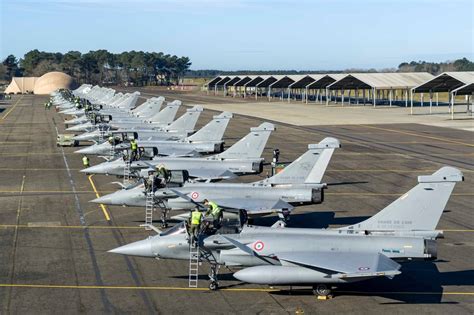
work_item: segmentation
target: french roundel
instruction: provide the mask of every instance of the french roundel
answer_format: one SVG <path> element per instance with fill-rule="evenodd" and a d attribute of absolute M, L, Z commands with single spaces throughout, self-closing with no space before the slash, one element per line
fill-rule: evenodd
<path fill-rule="evenodd" d="M 264 246 L 264 243 L 262 241 L 258 241 L 254 243 L 253 247 L 255 251 L 259 251 L 263 250 Z"/>
<path fill-rule="evenodd" d="M 199 193 L 198 192 L 194 192 L 191 194 L 191 198 L 195 200 L 196 199 L 199 197 Z"/>

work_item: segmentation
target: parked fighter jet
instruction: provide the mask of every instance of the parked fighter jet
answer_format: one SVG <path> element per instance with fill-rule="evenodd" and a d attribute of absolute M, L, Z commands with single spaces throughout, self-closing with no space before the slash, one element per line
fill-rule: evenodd
<path fill-rule="evenodd" d="M 201 260 L 211 256 L 211 289 L 217 289 L 217 265 L 244 267 L 233 276 L 244 282 L 273 285 L 299 285 L 312 286 L 315 293 L 321 295 L 328 295 L 331 288 L 327 286 L 354 282 L 379 277 L 392 278 L 401 273 L 399 263 L 415 260 L 432 260 L 437 258 L 436 239 L 444 233 L 435 229 L 456 183 L 463 180 L 463 175 L 458 169 L 451 167 L 443 167 L 431 175 L 418 177 L 418 185 L 369 219 L 357 224 L 342 228 L 318 229 L 282 228 L 277 224 L 272 227 L 244 226 L 240 233 L 207 235 L 202 233 L 199 242 L 200 249 L 208 255 L 201 255 Z M 110 252 L 119 254 L 168 259 L 189 259 L 190 251 L 186 230 L 183 223 L 158 235 L 111 250 Z"/>
<path fill-rule="evenodd" d="M 190 177 L 200 180 L 218 180 L 234 178 L 239 175 L 260 173 L 263 169 L 263 159 L 261 156 L 271 133 L 275 129 L 273 124 L 267 123 L 263 123 L 258 127 L 250 129 L 250 133 L 222 153 L 206 157 L 156 157 L 148 161 L 135 161 L 131 163 L 130 168 L 135 175 L 144 177 L 149 170 L 154 170 L 156 166 L 162 165 L 168 170 L 187 170 Z M 121 158 L 112 161 L 106 162 L 81 170 L 81 172 L 88 174 L 103 174 L 120 176 L 124 175 L 125 161 Z M 225 124 L 224 120 L 230 121 L 231 113 L 224 113 L 218 116 L 215 116 L 212 125 Z M 204 128 L 211 132 L 210 128 Z"/>
<path fill-rule="evenodd" d="M 171 141 L 155 139 L 152 135 L 144 139 L 137 137 L 138 146 L 145 148 L 157 148 L 159 155 L 166 156 L 196 156 L 202 153 L 215 153 L 222 152 L 224 143 L 222 140 L 228 121 L 222 124 L 217 124 L 215 121 L 210 123 L 194 134 L 181 140 Z M 171 130 L 188 130 L 189 127 L 194 127 L 198 116 L 202 111 L 202 107 L 198 105 L 190 109 L 188 109 L 186 113 L 166 128 L 173 134 Z M 112 149 L 112 145 L 107 141 L 103 143 L 94 145 L 75 151 L 75 153 L 97 155 L 109 155 Z M 129 144 L 123 137 L 118 144 L 114 145 L 114 149 L 118 151 L 129 149 Z M 211 135 L 208 132 L 211 126 L 214 131 Z M 138 132 L 133 132 L 134 136 L 138 136 Z M 128 133 L 124 133 L 128 138 Z"/>
<path fill-rule="evenodd" d="M 167 200 L 167 207 L 172 210 L 183 209 L 193 209 L 196 203 L 201 202 L 205 199 L 211 200 L 224 209 L 235 210 L 244 209 L 250 215 L 262 215 L 274 212 L 278 212 L 281 217 L 286 219 L 293 208 L 292 204 L 317 204 L 323 202 L 323 190 L 328 186 L 321 181 L 335 149 L 340 147 L 340 143 L 337 139 L 328 137 L 317 144 L 307 145 L 309 150 L 277 174 L 267 179 L 251 183 L 199 183 L 187 182 L 182 187 L 170 189 L 166 188 L 158 190 L 154 194 L 156 198 Z M 143 184 L 129 189 L 124 189 L 93 200 L 91 202 L 110 205 L 145 206 L 145 195 L 143 191 Z"/>
<path fill-rule="evenodd" d="M 153 108 L 152 110 L 148 110 L 144 113 L 140 113 L 140 115 L 135 115 L 134 118 L 145 119 L 148 117 L 156 122 L 159 122 L 163 126 L 167 126 L 172 123 L 175 117 L 180 105 L 180 103 L 176 101 L 169 103 L 164 109 L 160 110 L 161 106 L 161 100 L 157 101 L 159 106 L 152 106 L 155 104 L 150 104 Z M 114 128 L 109 124 L 101 124 L 98 126 L 90 122 L 77 128 L 80 129 L 84 129 L 87 131 L 83 133 L 74 137 L 75 140 L 82 141 L 90 140 L 94 141 L 99 139 L 101 131 L 105 130 L 104 136 L 110 136 Z M 110 114 L 110 120 L 112 121 L 114 118 Z M 137 123 L 137 127 L 141 125 Z"/>
<path fill-rule="evenodd" d="M 164 101 L 164 97 L 157 97 L 159 98 L 152 97 L 140 105 L 131 110 L 127 109 L 128 110 L 117 109 L 115 108 L 103 110 L 98 110 L 95 114 L 105 115 L 109 115 L 111 119 L 117 120 L 120 118 L 124 118 L 133 117 L 145 119 L 152 116 L 160 111 L 162 105 Z M 81 109 L 74 112 L 69 113 L 69 114 L 77 117 L 65 121 L 65 125 L 76 125 L 85 123 L 91 119 L 86 115 L 84 110 Z"/>
<path fill-rule="evenodd" d="M 149 117 L 118 117 L 116 122 L 112 124 L 114 120 L 113 115 L 111 121 L 108 125 L 113 129 L 116 129 L 125 127 L 129 127 L 147 125 L 159 127 L 160 126 L 165 126 L 171 123 L 174 119 L 181 103 L 181 101 L 174 101 L 167 104 L 167 106 L 162 110 L 158 112 L 152 112 Z M 72 131 L 76 132 L 83 131 L 91 131 L 97 129 L 99 127 L 90 121 L 85 123 L 73 126 L 66 129 L 68 131 Z M 123 127 L 119 127 L 121 123 Z"/>

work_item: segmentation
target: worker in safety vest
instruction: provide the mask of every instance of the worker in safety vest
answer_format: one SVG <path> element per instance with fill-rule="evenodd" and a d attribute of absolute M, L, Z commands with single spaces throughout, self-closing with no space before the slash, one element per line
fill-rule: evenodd
<path fill-rule="evenodd" d="M 201 224 L 203 217 L 203 216 L 202 212 L 200 212 L 198 207 L 196 207 L 194 211 L 191 212 L 190 220 L 191 222 L 190 226 L 190 230 L 191 242 L 192 246 L 196 246 L 196 243 L 198 240 Z"/>
<path fill-rule="evenodd" d="M 89 162 L 89 158 L 88 157 L 84 155 L 82 159 L 83 165 L 84 167 L 88 167 L 90 166 Z"/>
<path fill-rule="evenodd" d="M 222 211 L 221 209 L 215 202 L 204 199 L 204 203 L 208 208 L 208 209 L 205 214 L 206 216 L 211 215 L 213 218 L 213 224 L 214 228 L 218 229 L 220 227 L 222 219 Z"/>
<path fill-rule="evenodd" d="M 156 167 L 157 173 L 157 177 L 160 181 L 159 185 L 165 186 L 166 184 L 169 180 L 169 171 L 163 166 L 165 165 L 160 165 Z"/>
<path fill-rule="evenodd" d="M 137 159 L 138 149 L 138 144 L 135 138 L 130 141 L 131 157 L 131 161 L 133 161 Z"/>

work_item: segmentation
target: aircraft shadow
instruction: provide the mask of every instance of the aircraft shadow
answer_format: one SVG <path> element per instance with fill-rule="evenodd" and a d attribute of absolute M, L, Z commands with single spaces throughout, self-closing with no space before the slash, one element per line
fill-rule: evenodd
<path fill-rule="evenodd" d="M 287 225 L 288 227 L 305 228 L 326 228 L 330 225 L 350 225 L 358 223 L 365 220 L 369 218 L 369 216 L 336 217 L 335 216 L 335 212 L 329 211 L 325 212 L 321 212 L 295 213 L 291 214 L 290 220 Z M 278 216 L 269 216 L 267 217 L 256 218 L 252 221 L 254 225 L 265 226 L 270 226 L 276 222 L 279 219 Z"/>
<path fill-rule="evenodd" d="M 433 262 L 425 262 L 419 261 L 409 263 L 402 265 L 402 274 L 397 276 L 391 280 L 387 278 L 379 278 L 348 284 L 338 285 L 334 292 L 335 295 L 367 296 L 378 296 L 394 300 L 394 302 L 387 302 L 382 304 L 458 304 L 458 302 L 442 302 L 443 290 L 443 286 L 470 286 L 474 285 L 474 270 L 469 270 L 446 272 L 439 272 L 437 265 Z M 311 290 L 305 289 L 284 289 L 270 294 L 283 295 L 305 295 L 312 294 Z M 443 261 L 437 262 L 442 263 Z"/>

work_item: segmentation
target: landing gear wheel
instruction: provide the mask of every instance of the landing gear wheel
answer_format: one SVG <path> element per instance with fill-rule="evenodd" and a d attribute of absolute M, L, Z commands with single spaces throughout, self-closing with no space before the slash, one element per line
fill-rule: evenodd
<path fill-rule="evenodd" d="M 313 287 L 313 294 L 320 296 L 327 296 L 331 293 L 331 289 L 329 288 L 324 284 L 320 284 L 318 285 Z"/>
<path fill-rule="evenodd" d="M 161 223 L 161 225 L 162 228 L 167 228 L 168 226 L 169 225 L 165 222 Z"/>
<path fill-rule="evenodd" d="M 213 291 L 216 291 L 218 288 L 218 283 L 215 281 L 211 281 L 209 284 L 209 289 Z"/>

